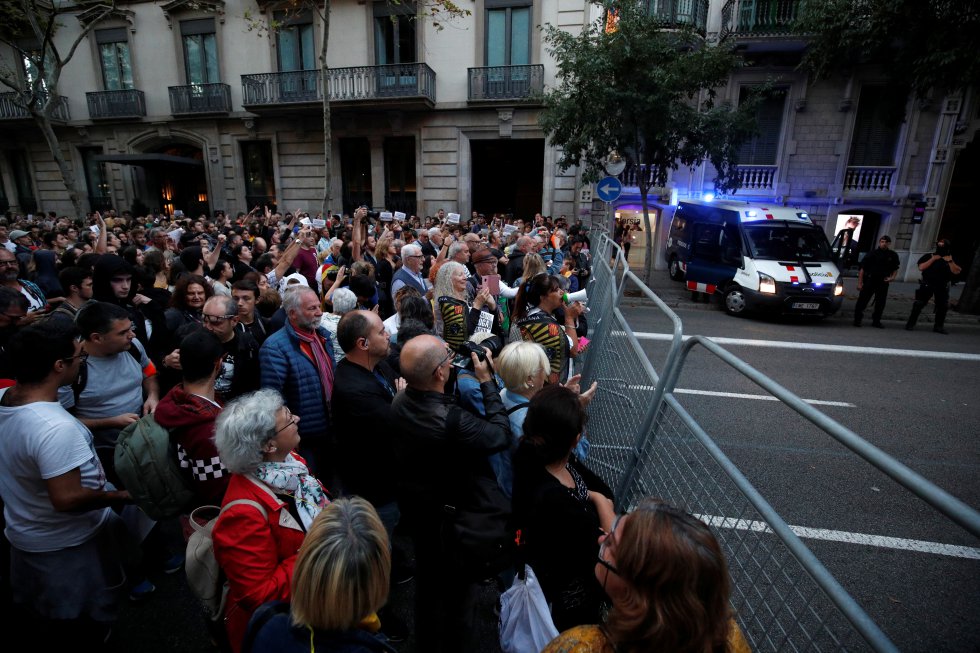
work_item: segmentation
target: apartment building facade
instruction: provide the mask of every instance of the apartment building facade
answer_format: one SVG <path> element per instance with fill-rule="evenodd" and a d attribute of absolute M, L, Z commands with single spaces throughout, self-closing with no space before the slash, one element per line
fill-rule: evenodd
<path fill-rule="evenodd" d="M 324 30 L 316 13 L 254 0 L 173 0 L 169 2 L 122 2 L 98 23 L 63 73 L 59 89 L 66 102 L 56 129 L 87 207 L 127 209 L 135 205 L 168 213 L 235 212 L 258 205 L 319 210 L 324 178 L 322 96 L 328 92 L 331 102 L 332 212 L 365 205 L 432 215 L 438 210 L 571 213 L 575 206 L 575 171 L 561 173 L 537 123 L 541 91 L 555 73 L 536 26 L 549 22 L 577 31 L 588 19 L 586 4 L 575 0 L 477 0 L 468 16 L 442 22 L 441 30 L 409 4 L 364 0 L 336 0 L 331 4 L 327 88 L 321 83 L 318 60 Z M 0 95 L 0 129 L 4 143 L 0 165 L 4 210 L 26 213 L 42 210 L 70 213 L 71 205 L 49 151 L 24 110 L 7 93 Z M 57 40 L 65 44 L 97 13 L 93 7 L 64 22 Z"/>
<path fill-rule="evenodd" d="M 934 251 L 937 237 L 950 237 L 954 243 L 954 259 L 969 263 L 980 240 L 980 224 L 972 217 L 976 178 L 980 175 L 980 144 L 975 136 L 980 128 L 980 89 L 970 89 L 945 96 L 934 94 L 924 98 L 895 98 L 885 84 L 884 70 L 873 67 L 859 68 L 848 78 L 814 80 L 798 67 L 808 39 L 791 30 L 803 0 L 698 0 L 678 2 L 651 0 L 651 11 L 659 11 L 666 23 L 687 15 L 708 41 L 732 40 L 748 62 L 719 92 L 719 100 L 737 104 L 761 84 L 770 83 L 778 92 L 762 103 L 757 112 L 758 134 L 741 149 L 739 170 L 743 187 L 727 198 L 768 205 L 800 207 L 824 228 L 831 242 L 851 215 L 859 218 L 858 242 L 861 256 L 875 248 L 881 235 L 889 235 L 902 263 L 900 278 L 914 281 L 920 277 L 915 262 L 923 253 Z M 664 247 L 667 228 L 677 198 L 723 196 L 714 189 L 714 169 L 707 163 L 695 169 L 675 170 L 666 186 L 653 190 L 650 197 L 657 269 L 665 269 Z M 625 191 L 613 208 L 617 215 L 639 221 L 640 201 L 636 177 L 644 171 L 629 169 L 621 175 Z"/>
<path fill-rule="evenodd" d="M 63 74 L 60 87 L 65 103 L 56 131 L 89 208 L 182 210 L 186 213 L 246 211 L 257 205 L 318 210 L 324 174 L 321 99 L 326 91 L 331 99 L 332 212 L 364 204 L 424 215 L 438 211 L 534 213 L 599 218 L 603 212 L 576 170 L 558 171 L 556 152 L 539 129 L 540 92 L 555 81 L 555 64 L 546 51 L 538 26 L 551 23 L 574 33 L 600 14 L 583 0 L 478 0 L 463 5 L 471 15 L 436 25 L 410 5 L 368 0 L 334 0 L 331 7 L 326 89 L 317 68 L 323 29 L 317 16 L 264 0 L 119 1 L 114 11 L 101 17 Z M 734 39 L 749 61 L 721 91 L 722 99 L 736 104 L 762 82 L 772 82 L 779 91 L 758 109 L 759 134 L 743 148 L 740 168 L 743 184 L 735 199 L 805 208 L 833 238 L 848 215 L 861 216 L 860 247 L 867 252 L 887 233 L 903 260 L 903 277 L 917 278 L 913 263 L 942 233 L 967 250 L 980 236 L 969 213 L 969 189 L 980 168 L 975 136 L 980 123 L 976 89 L 948 96 L 905 99 L 897 121 L 879 69 L 859 70 L 849 78 L 813 81 L 797 67 L 807 40 L 789 30 L 801 0 L 646 0 L 666 25 L 691 22 L 707 41 Z M 0 208 L 15 212 L 72 211 L 61 177 L 39 132 L 8 92 L 0 95 Z M 667 185 L 652 192 L 659 268 L 665 266 L 661 247 L 672 200 L 714 193 L 712 168 L 675 171 Z M 636 218 L 640 206 L 635 168 L 621 174 L 626 192 L 612 208 L 619 215 Z M 96 5 L 83 5 L 74 20 L 65 20 L 57 38 L 64 44 L 99 15 Z"/>

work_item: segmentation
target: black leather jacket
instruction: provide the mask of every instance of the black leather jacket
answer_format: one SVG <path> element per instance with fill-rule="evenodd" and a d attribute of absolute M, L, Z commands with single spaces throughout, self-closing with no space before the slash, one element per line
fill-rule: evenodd
<path fill-rule="evenodd" d="M 511 439 L 509 420 L 494 382 L 490 381 L 479 386 L 483 394 L 486 417 L 471 413 L 457 405 L 453 396 L 438 392 L 422 392 L 409 388 L 395 397 L 392 404 L 395 422 L 401 433 L 396 445 L 401 471 L 400 479 L 405 497 L 425 510 L 442 510 L 444 506 L 451 505 L 463 509 L 472 507 L 472 479 L 478 475 L 495 478 L 488 459 L 489 455 L 508 447 Z"/>

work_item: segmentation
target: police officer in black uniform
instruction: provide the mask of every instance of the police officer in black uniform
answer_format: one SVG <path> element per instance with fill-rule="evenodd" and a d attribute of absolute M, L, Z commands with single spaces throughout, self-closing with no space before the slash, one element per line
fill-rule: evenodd
<path fill-rule="evenodd" d="M 857 287 L 859 291 L 859 296 L 855 307 L 854 320 L 854 326 L 860 327 L 863 319 L 863 313 L 873 295 L 875 303 L 872 318 L 872 326 L 882 329 L 881 319 L 887 299 L 889 284 L 895 277 L 900 266 L 899 256 L 890 249 L 891 238 L 887 235 L 883 235 L 879 241 L 879 247 L 865 256 L 860 265 Z"/>
<path fill-rule="evenodd" d="M 951 255 L 951 242 L 947 239 L 939 239 L 935 253 L 923 255 L 918 261 L 919 270 L 922 271 L 922 278 L 910 316 L 906 325 L 906 330 L 912 330 L 922 310 L 931 297 L 935 296 L 935 320 L 933 331 L 943 334 L 949 334 L 944 328 L 944 322 L 948 308 L 949 292 L 949 284 L 953 276 L 961 272 L 961 267 L 954 262 Z"/>

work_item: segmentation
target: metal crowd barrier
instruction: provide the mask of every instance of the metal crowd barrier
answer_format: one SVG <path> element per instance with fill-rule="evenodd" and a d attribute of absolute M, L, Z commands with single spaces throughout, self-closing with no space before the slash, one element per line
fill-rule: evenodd
<path fill-rule="evenodd" d="M 707 338 L 696 336 L 684 340 L 681 319 L 629 269 L 622 251 L 604 232 L 595 239 L 589 293 L 591 343 L 582 360 L 583 387 L 599 380 L 597 395 L 589 408 L 589 465 L 615 487 L 617 507 L 627 510 L 644 496 L 656 496 L 689 510 L 711 526 L 728 558 L 732 585 L 731 603 L 738 623 L 754 651 L 899 650 L 839 583 L 674 396 L 673 391 L 689 352 L 700 346 L 749 379 L 979 538 L 980 514 L 822 413 Z M 649 360 L 619 308 L 626 283 L 631 283 L 669 318 L 674 332 L 660 373 Z"/>

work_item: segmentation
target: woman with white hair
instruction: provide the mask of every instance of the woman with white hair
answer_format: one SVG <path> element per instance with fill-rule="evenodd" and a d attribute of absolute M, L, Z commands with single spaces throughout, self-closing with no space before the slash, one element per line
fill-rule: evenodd
<path fill-rule="evenodd" d="M 437 273 L 434 296 L 436 300 L 435 320 L 437 333 L 441 333 L 443 338 L 450 347 L 456 349 L 474 334 L 484 332 L 503 337 L 495 302 L 488 288 L 483 286 L 471 301 L 467 294 L 467 286 L 468 272 L 465 266 L 455 261 L 450 261 L 443 264 Z"/>
<path fill-rule="evenodd" d="M 383 525 L 373 506 L 362 497 L 342 498 L 326 507 L 316 520 L 300 550 L 296 564 L 291 604 L 287 613 L 282 604 L 263 607 L 256 615 L 251 630 L 256 631 L 252 653 L 293 652 L 395 653 L 376 632 L 385 625 L 378 620 L 377 611 L 387 602 L 391 564 L 389 542 Z"/>
<path fill-rule="evenodd" d="M 332 292 L 330 299 L 332 307 L 332 312 L 324 312 L 321 318 L 320 326 L 327 330 L 330 335 L 337 363 L 344 358 L 344 353 L 337 338 L 337 327 L 342 316 L 357 307 L 357 298 L 354 292 L 347 288 L 339 288 Z"/>
<path fill-rule="evenodd" d="M 213 529 L 214 555 L 230 583 L 224 618 L 231 648 L 238 653 L 249 619 L 258 607 L 269 600 L 290 600 L 292 578 L 298 550 L 317 515 L 330 502 L 324 487 L 309 471 L 305 461 L 294 452 L 300 441 L 297 425 L 300 419 L 291 413 L 276 390 L 264 389 L 237 398 L 226 406 L 216 421 L 215 441 L 220 460 L 232 474 L 224 499 L 222 512 Z"/>

